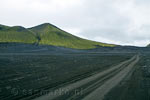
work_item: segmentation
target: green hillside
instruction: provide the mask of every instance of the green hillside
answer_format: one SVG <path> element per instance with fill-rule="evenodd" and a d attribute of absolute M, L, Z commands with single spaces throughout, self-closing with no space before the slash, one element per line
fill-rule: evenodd
<path fill-rule="evenodd" d="M 63 47 L 79 49 L 87 49 L 96 48 L 98 46 L 103 46 L 112 47 L 116 45 L 110 44 L 102 43 L 88 40 L 80 38 L 64 31 L 51 24 L 47 23 L 40 25 L 27 29 L 23 27 L 19 26 L 10 27 L 8 26 L 0 25 L 0 42 L 9 42 L 26 43 L 33 43 L 45 45 L 63 46 Z"/>
<path fill-rule="evenodd" d="M 150 47 L 150 44 L 149 44 L 145 47 Z"/>
<path fill-rule="evenodd" d="M 0 42 L 12 42 L 27 43 L 33 43 L 37 42 L 37 40 L 33 33 L 26 29 L 20 26 L 8 27 L 9 26 L 0 25 Z"/>
<path fill-rule="evenodd" d="M 115 45 L 109 44 L 108 44 L 92 41 L 80 38 L 70 34 L 60 29 L 55 26 L 52 25 L 48 23 L 45 24 L 44 24 L 28 29 L 31 31 L 35 33 L 36 33 L 37 36 L 40 41 L 39 40 L 39 44 L 45 44 L 50 45 L 61 46 L 71 48 L 81 49 L 85 49 L 96 48 L 96 46 L 106 46 L 111 47 Z"/>

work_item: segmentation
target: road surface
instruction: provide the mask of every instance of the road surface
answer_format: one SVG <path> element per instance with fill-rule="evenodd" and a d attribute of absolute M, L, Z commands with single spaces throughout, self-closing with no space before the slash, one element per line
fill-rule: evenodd
<path fill-rule="evenodd" d="M 69 83 L 71 84 L 66 85 L 54 90 L 50 91 L 49 92 L 48 94 L 38 97 L 32 100 L 103 100 L 104 96 L 114 87 L 119 84 L 122 80 L 124 78 L 130 73 L 132 73 L 135 66 L 134 66 L 139 60 L 139 55 L 136 55 L 131 58 L 131 59 L 124 61 L 119 64 L 101 72 L 88 77 L 88 78 L 83 79 L 74 83 Z"/>

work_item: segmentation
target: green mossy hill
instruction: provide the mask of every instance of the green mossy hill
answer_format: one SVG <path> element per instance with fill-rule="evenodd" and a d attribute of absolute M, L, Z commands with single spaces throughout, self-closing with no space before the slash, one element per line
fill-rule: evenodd
<path fill-rule="evenodd" d="M 0 42 L 12 42 L 27 43 L 36 43 L 37 41 L 37 40 L 34 34 L 25 28 L 20 26 L 8 27 L 9 26 L 0 25 Z"/>
<path fill-rule="evenodd" d="M 46 23 L 44 24 L 30 28 L 29 30 L 33 32 L 34 34 L 35 32 L 37 36 L 40 41 L 39 44 L 53 45 L 57 46 L 61 46 L 69 48 L 82 49 L 87 49 L 96 48 L 98 46 L 103 46 L 112 47 L 116 45 L 110 44 L 102 43 L 88 40 L 80 38 L 71 34 L 60 29 L 55 26 L 48 23 Z"/>
<path fill-rule="evenodd" d="M 8 42 L 25 43 L 34 43 L 38 44 L 47 45 L 60 46 L 68 48 L 83 49 L 90 49 L 98 47 L 96 46 L 101 46 L 112 47 L 116 45 L 92 41 L 84 39 L 81 38 L 73 35 L 69 33 L 64 31 L 53 25 L 48 23 L 45 23 L 28 29 L 20 26 L 9 27 L 9 26 L 0 25 L 0 42 Z"/>

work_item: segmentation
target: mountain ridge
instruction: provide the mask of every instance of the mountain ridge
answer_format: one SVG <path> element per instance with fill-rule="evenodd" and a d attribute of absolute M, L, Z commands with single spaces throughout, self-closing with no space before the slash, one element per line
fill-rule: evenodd
<path fill-rule="evenodd" d="M 111 44 L 103 43 L 89 40 L 81 38 L 77 36 L 71 34 L 49 23 L 45 23 L 29 28 L 25 28 L 21 26 L 15 26 L 11 27 L 3 25 L 0 25 L 0 42 L 11 42 L 28 43 L 32 44 L 47 45 L 60 46 L 68 48 L 81 49 L 88 49 L 97 48 L 97 46 L 112 47 L 116 46 L 117 45 Z"/>

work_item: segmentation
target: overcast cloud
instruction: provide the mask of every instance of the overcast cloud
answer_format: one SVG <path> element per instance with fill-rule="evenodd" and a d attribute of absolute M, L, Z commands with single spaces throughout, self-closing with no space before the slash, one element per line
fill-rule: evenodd
<path fill-rule="evenodd" d="M 17 25 L 21 25 L 25 27 L 29 27 L 37 25 L 46 22 L 51 23 L 75 35 L 86 38 L 92 40 L 109 43 L 121 44 L 124 45 L 129 45 L 144 46 L 150 43 L 150 0 L 0 0 L 0 24 L 8 25 L 12 26 Z"/>

